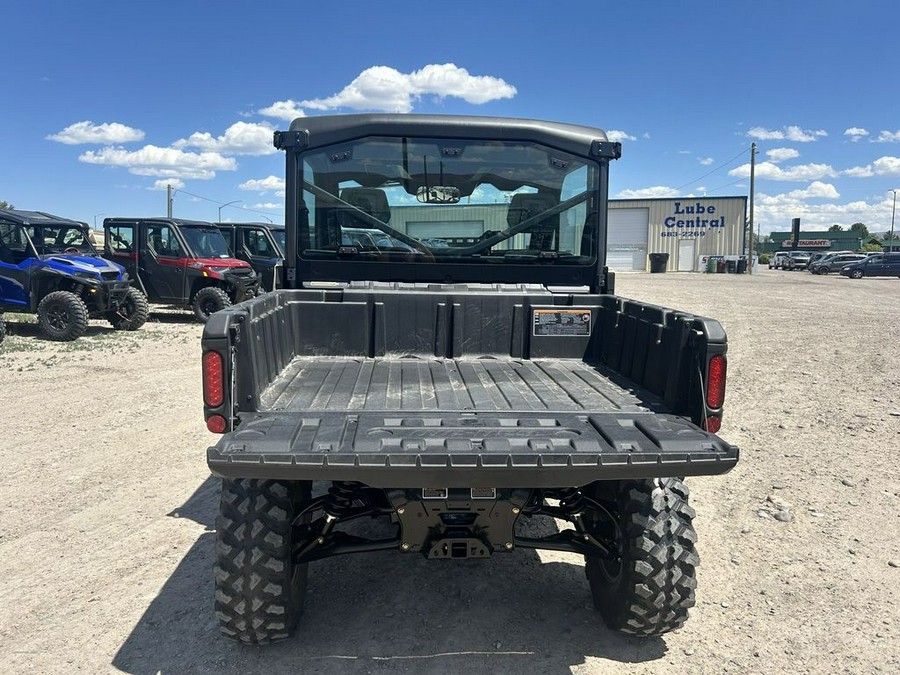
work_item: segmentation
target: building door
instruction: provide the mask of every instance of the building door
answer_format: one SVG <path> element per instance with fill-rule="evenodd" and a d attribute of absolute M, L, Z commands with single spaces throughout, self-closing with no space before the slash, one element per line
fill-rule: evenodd
<path fill-rule="evenodd" d="M 645 270 L 647 262 L 647 247 L 649 227 L 649 208 L 609 208 L 608 213 L 607 258 L 607 265 L 610 269 L 629 270 Z"/>
<path fill-rule="evenodd" d="M 696 239 L 679 239 L 677 269 L 679 271 L 694 271 L 695 258 Z"/>

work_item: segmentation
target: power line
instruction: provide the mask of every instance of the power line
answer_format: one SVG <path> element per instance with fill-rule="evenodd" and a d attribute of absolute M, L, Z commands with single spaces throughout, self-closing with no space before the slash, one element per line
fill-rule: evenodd
<path fill-rule="evenodd" d="M 173 195 L 179 192 L 190 196 L 222 206 L 229 204 L 225 203 L 201 195 L 195 194 L 179 188 L 173 191 Z M 249 208 L 234 205 L 230 205 L 231 208 L 242 210 L 267 216 L 272 214 L 269 213 Z"/>
<path fill-rule="evenodd" d="M 739 153 L 730 159 L 723 163 L 721 163 L 711 170 L 696 179 L 689 182 L 674 189 L 676 192 L 682 190 L 682 189 L 698 182 L 704 178 L 725 168 L 749 151 L 743 148 Z"/>

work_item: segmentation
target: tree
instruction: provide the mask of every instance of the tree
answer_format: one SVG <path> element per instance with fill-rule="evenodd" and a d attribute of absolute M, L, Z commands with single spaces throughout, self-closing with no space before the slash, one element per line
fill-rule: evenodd
<path fill-rule="evenodd" d="M 870 239 L 870 234 L 867 228 L 864 223 L 859 222 L 855 222 L 850 227 L 850 232 L 856 232 L 858 237 L 864 241 Z"/>
<path fill-rule="evenodd" d="M 0 208 L 5 209 L 14 209 L 15 207 L 11 204 L 3 200 L 0 200 Z"/>
<path fill-rule="evenodd" d="M 839 232 L 844 231 L 842 226 L 838 224 L 834 224 L 827 230 L 830 232 Z"/>

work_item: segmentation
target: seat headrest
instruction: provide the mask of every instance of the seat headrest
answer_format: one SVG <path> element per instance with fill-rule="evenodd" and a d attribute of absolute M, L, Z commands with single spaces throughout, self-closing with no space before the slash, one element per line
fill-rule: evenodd
<path fill-rule="evenodd" d="M 552 195 L 540 194 L 519 193 L 513 195 L 508 209 L 507 218 L 508 226 L 515 226 L 530 218 L 559 204 Z M 556 218 L 558 223 L 558 214 L 547 218 Z M 548 219 L 542 219 L 543 222 Z"/>
<path fill-rule="evenodd" d="M 385 223 L 390 221 L 391 213 L 386 193 L 378 188 L 359 188 L 344 188 L 340 193 L 340 199 L 350 204 Z M 355 217 L 352 213 L 346 211 L 342 212 L 351 218 Z M 369 223 L 363 227 L 372 227 Z M 356 223 L 363 222 L 356 219 Z"/>

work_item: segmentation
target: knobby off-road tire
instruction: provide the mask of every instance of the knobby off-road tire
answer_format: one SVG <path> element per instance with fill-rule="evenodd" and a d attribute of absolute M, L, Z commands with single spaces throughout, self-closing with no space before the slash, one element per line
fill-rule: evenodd
<path fill-rule="evenodd" d="M 226 292 L 220 288 L 211 286 L 203 288 L 196 293 L 192 301 L 192 307 L 196 317 L 201 323 L 206 323 L 211 315 L 216 312 L 232 305 L 231 300 Z"/>
<path fill-rule="evenodd" d="M 0 313 L 0 343 L 2 343 L 6 335 L 6 324 L 5 319 L 2 313 Z"/>
<path fill-rule="evenodd" d="M 107 314 L 107 319 L 114 328 L 118 330 L 134 331 L 140 328 L 147 321 L 149 314 L 149 307 L 147 299 L 141 291 L 134 287 L 129 287 L 124 301 L 117 312 L 111 312 Z"/>
<path fill-rule="evenodd" d="M 298 505 L 309 498 L 311 483 L 247 479 L 223 480 L 219 515 L 216 522 L 217 534 L 215 556 L 215 608 L 221 632 L 230 639 L 251 644 L 266 644 L 287 638 L 292 634 L 302 610 L 307 580 L 307 565 L 292 564 L 292 551 L 295 540 L 294 522 Z"/>
<path fill-rule="evenodd" d="M 50 293 L 40 301 L 37 312 L 39 326 L 43 334 L 49 339 L 55 341 L 71 341 L 77 339 L 85 333 L 88 323 L 88 311 L 84 302 L 76 295 L 67 291 L 56 291 Z"/>
<path fill-rule="evenodd" d="M 673 477 L 635 481 L 623 481 L 614 487 L 609 504 L 614 507 L 624 537 L 622 558 L 618 562 L 587 556 L 586 572 L 595 605 L 609 628 L 638 636 L 656 636 L 681 627 L 688 617 L 688 609 L 695 604 L 696 568 L 700 561 L 695 548 L 696 534 L 691 522 L 696 512 L 688 505 L 688 489 L 681 480 Z"/>

